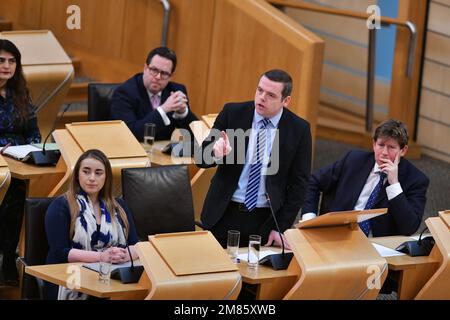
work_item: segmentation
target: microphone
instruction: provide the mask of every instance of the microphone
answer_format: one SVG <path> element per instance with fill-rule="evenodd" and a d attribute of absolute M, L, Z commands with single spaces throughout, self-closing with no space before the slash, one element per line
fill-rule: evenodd
<path fill-rule="evenodd" d="M 434 238 L 430 236 L 426 237 L 422 239 L 423 233 L 429 228 L 425 228 L 420 234 L 418 240 L 407 241 L 398 246 L 395 250 L 405 253 L 411 256 L 428 256 L 430 253 L 435 243 Z"/>
<path fill-rule="evenodd" d="M 269 255 L 264 258 L 260 260 L 260 264 L 271 266 L 274 270 L 282 270 L 287 269 L 291 260 L 293 256 L 293 252 L 285 253 L 285 247 L 283 237 L 280 230 L 269 196 L 267 191 L 265 195 L 268 202 L 271 213 L 275 223 L 276 227 L 281 239 L 282 249 L 282 254 L 275 254 Z"/>
<path fill-rule="evenodd" d="M 131 266 L 122 267 L 116 268 L 115 269 L 111 271 L 111 278 L 120 280 L 123 283 L 137 283 L 139 280 L 144 270 L 144 266 L 134 266 L 133 258 L 128 244 L 128 240 L 126 240 L 126 247 L 129 253 Z M 125 230 L 123 230 L 124 234 L 125 236 Z"/>
<path fill-rule="evenodd" d="M 60 150 L 45 150 L 46 145 L 49 138 L 54 131 L 59 121 L 64 115 L 66 111 L 73 105 L 69 103 L 64 109 L 60 116 L 56 118 L 51 129 L 44 140 L 42 147 L 42 151 L 33 151 L 29 153 L 29 156 L 26 161 L 36 165 L 41 166 L 56 165 L 59 159 L 60 155 Z"/>

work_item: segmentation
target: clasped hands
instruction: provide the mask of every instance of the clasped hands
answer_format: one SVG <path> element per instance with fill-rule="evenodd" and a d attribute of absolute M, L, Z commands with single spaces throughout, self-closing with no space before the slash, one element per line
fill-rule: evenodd
<path fill-rule="evenodd" d="M 125 248 L 115 247 L 111 247 L 106 250 L 100 253 L 102 255 L 109 255 L 112 264 L 119 264 L 124 263 L 128 261 L 130 261 L 130 256 L 127 249 Z"/>
<path fill-rule="evenodd" d="M 186 96 L 183 92 L 179 91 L 175 91 L 177 92 L 171 92 L 171 93 L 167 100 L 161 106 L 165 113 L 172 112 L 174 112 L 182 114 L 186 111 L 188 101 Z"/>

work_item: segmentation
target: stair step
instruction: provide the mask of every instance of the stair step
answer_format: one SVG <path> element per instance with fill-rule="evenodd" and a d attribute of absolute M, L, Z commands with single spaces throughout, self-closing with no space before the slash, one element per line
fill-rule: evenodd
<path fill-rule="evenodd" d="M 64 103 L 71 103 L 78 102 L 87 101 L 87 92 L 88 82 L 81 82 L 79 83 L 73 82 L 70 87 L 69 91 L 64 101 Z"/>
<path fill-rule="evenodd" d="M 11 31 L 13 26 L 12 22 L 11 21 L 0 18 L 0 32 L 5 31 Z"/>

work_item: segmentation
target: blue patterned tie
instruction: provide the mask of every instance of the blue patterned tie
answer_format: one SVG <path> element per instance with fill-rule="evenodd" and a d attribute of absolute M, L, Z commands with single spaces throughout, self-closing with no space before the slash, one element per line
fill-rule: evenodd
<path fill-rule="evenodd" d="M 375 187 L 372 191 L 364 208 L 364 210 L 371 209 L 375 203 L 376 200 L 379 194 L 382 189 L 384 180 L 386 176 L 386 174 L 381 171 L 377 173 L 380 175 L 380 179 Z M 370 219 L 359 223 L 359 225 L 361 229 L 365 234 L 367 236 L 369 235 L 371 230 L 371 226 Z"/>
<path fill-rule="evenodd" d="M 254 151 L 252 159 L 251 166 L 248 183 L 246 191 L 244 204 L 249 211 L 252 211 L 256 206 L 258 197 L 258 193 L 261 175 L 262 164 L 262 160 L 263 160 L 266 142 L 266 137 L 267 133 L 266 126 L 270 123 L 269 119 L 263 118 L 265 119 L 261 120 L 262 124 L 258 130 L 256 147 Z"/>

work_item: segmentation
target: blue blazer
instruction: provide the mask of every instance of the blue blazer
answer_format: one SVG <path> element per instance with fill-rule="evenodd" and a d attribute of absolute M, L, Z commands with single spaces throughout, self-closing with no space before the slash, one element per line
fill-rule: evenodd
<path fill-rule="evenodd" d="M 189 123 L 198 119 L 191 111 L 190 106 L 188 115 L 183 119 L 173 119 L 173 111 L 166 114 L 172 123 L 166 127 L 159 112 L 153 109 L 149 96 L 143 82 L 143 73 L 138 73 L 117 88 L 114 92 L 111 103 L 111 119 L 123 120 L 139 141 L 143 141 L 144 127 L 144 123 L 155 123 L 157 127 L 155 140 L 166 140 L 170 139 L 171 135 L 175 128 L 180 128 L 189 129 Z M 161 105 L 165 102 L 172 92 L 180 90 L 187 96 L 187 91 L 184 85 L 173 82 L 169 82 L 162 92 L 161 97 Z"/>
<path fill-rule="evenodd" d="M 323 192 L 328 204 L 327 212 L 347 210 L 353 210 L 358 198 L 375 163 L 374 152 L 356 151 L 350 152 L 342 159 L 313 173 L 310 178 L 303 208 L 302 213 L 312 212 L 317 213 L 320 192 Z M 426 201 L 426 192 L 430 180 L 423 173 L 407 160 L 402 158 L 398 167 L 398 178 L 403 192 L 391 200 L 387 200 L 386 187 L 390 184 L 386 182 L 373 208 L 388 208 L 388 213 L 384 215 L 371 219 L 373 236 L 410 235 L 416 232 L 421 223 Z"/>

